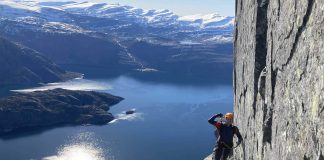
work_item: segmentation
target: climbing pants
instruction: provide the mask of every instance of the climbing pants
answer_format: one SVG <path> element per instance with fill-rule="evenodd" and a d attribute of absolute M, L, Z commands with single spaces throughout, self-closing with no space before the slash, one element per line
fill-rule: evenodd
<path fill-rule="evenodd" d="M 229 149 L 222 145 L 216 145 L 214 149 L 213 155 L 212 159 L 215 160 L 226 160 L 231 152 L 231 149 Z"/>

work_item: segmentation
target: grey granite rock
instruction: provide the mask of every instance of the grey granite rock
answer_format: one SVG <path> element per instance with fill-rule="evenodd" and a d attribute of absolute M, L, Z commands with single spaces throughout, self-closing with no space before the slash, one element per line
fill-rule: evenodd
<path fill-rule="evenodd" d="M 236 0 L 236 8 L 235 52 L 234 83 L 235 105 L 235 123 L 239 128 L 244 138 L 244 144 L 234 150 L 234 159 L 296 160 L 301 159 L 324 160 L 324 21 L 324 0 Z"/>
<path fill-rule="evenodd" d="M 91 91 L 73 91 L 61 89 L 53 89 L 55 90 L 39 91 L 28 93 L 18 93 L 11 96 L 0 99 L 0 133 L 10 132 L 12 131 L 32 128 L 45 127 L 60 125 L 89 124 L 105 124 L 109 122 L 114 118 L 111 113 L 107 112 L 111 106 L 120 102 L 123 98 L 111 95 L 106 93 L 102 93 Z"/>

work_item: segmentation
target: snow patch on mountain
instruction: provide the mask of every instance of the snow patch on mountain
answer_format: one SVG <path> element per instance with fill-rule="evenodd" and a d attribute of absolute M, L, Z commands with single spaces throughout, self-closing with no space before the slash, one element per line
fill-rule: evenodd
<path fill-rule="evenodd" d="M 77 3 L 74 1 L 60 2 L 49 1 L 47 2 L 38 2 L 37 4 L 41 6 L 51 6 L 55 7 L 56 6 L 60 6 L 72 3 Z"/>
<path fill-rule="evenodd" d="M 45 31 L 45 32 L 49 32 L 64 33 L 71 33 L 69 32 L 76 33 L 84 33 L 87 31 L 77 26 L 71 25 L 66 23 L 58 22 L 47 22 L 49 23 L 45 23 L 42 27 Z"/>
<path fill-rule="evenodd" d="M 233 41 L 233 37 L 231 36 L 216 35 L 216 36 L 209 38 L 203 41 L 205 42 L 209 42 L 224 43 L 229 43 Z"/>
<path fill-rule="evenodd" d="M 36 5 L 35 3 L 31 3 L 23 1 L 19 1 L 5 0 L 1 0 L 0 3 L 1 7 L 5 7 L 9 8 L 9 7 L 13 9 L 20 9 L 32 11 L 36 12 L 40 10 L 41 6 Z M 6 10 L 8 10 L 7 8 Z"/>
<path fill-rule="evenodd" d="M 217 13 L 213 14 L 211 14 L 203 15 L 201 14 L 191 15 L 179 17 L 179 20 L 183 21 L 200 22 L 203 24 L 206 24 L 212 22 L 223 20 L 227 17 L 223 16 L 222 16 Z"/>

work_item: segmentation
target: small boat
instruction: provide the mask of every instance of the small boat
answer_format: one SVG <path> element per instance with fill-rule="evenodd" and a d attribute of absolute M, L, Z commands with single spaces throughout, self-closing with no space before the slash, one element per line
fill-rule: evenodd
<path fill-rule="evenodd" d="M 129 110 L 124 113 L 127 115 L 136 113 L 135 112 L 135 110 Z"/>

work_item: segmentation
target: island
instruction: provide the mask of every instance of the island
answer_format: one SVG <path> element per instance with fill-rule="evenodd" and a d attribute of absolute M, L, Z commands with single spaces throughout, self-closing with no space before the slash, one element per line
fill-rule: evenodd
<path fill-rule="evenodd" d="M 61 125 L 97 124 L 98 125 L 106 124 L 114 119 L 113 115 L 107 111 L 111 108 L 110 107 L 118 103 L 123 100 L 123 98 L 106 93 L 91 91 L 76 91 L 61 89 L 52 89 L 54 90 L 39 91 L 24 93 L 16 93 L 8 97 L 0 98 L 0 134 L 6 134 L 15 131 L 45 127 L 49 127 Z"/>

